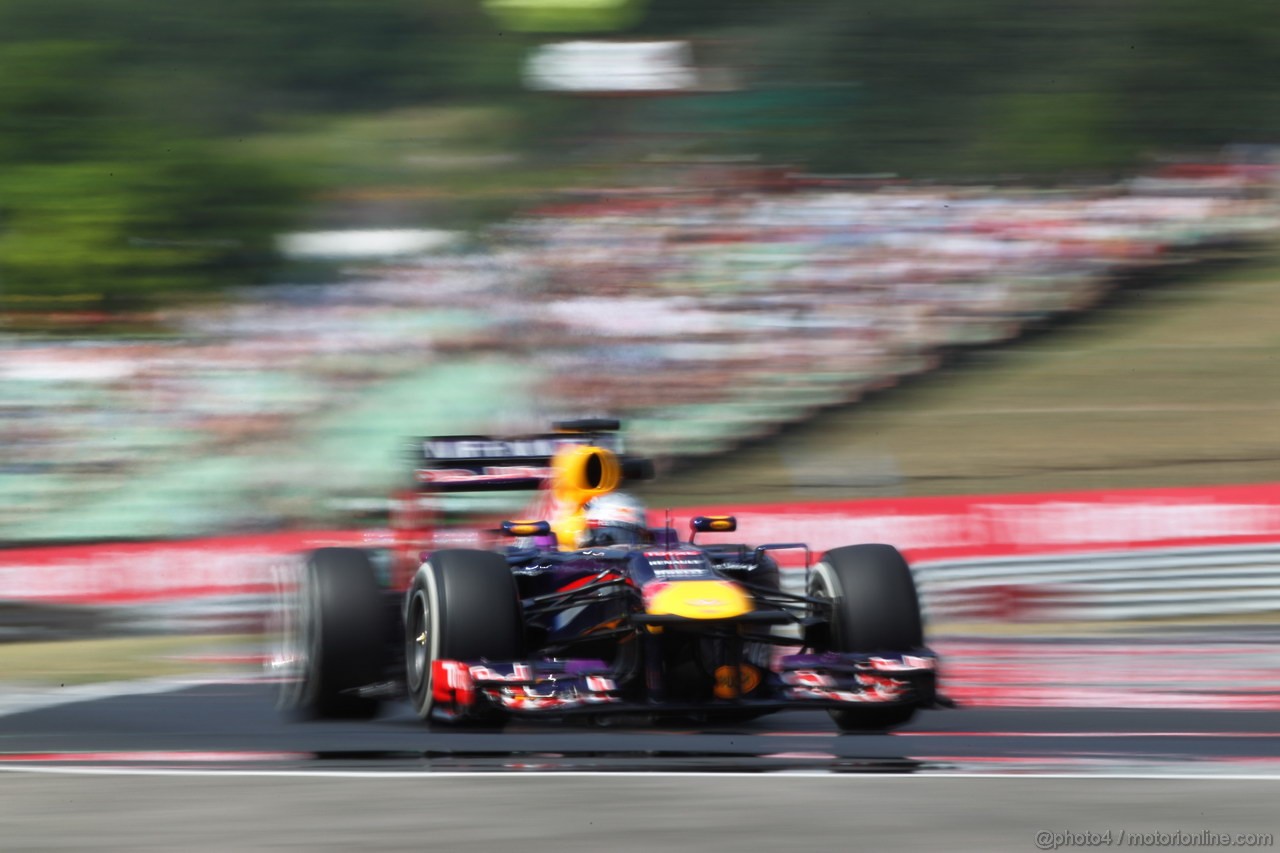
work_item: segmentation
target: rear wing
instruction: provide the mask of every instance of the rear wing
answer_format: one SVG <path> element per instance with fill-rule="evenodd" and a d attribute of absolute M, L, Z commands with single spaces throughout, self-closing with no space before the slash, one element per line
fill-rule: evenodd
<path fill-rule="evenodd" d="M 492 548 L 491 529 L 485 519 L 514 517 L 508 514 L 524 498 L 507 499 L 503 493 L 538 490 L 553 481 L 553 459 L 562 449 L 576 445 L 601 448 L 615 456 L 621 481 L 653 478 L 653 464 L 647 459 L 625 456 L 617 420 L 592 419 L 554 423 L 555 432 L 509 437 L 485 435 L 453 435 L 424 437 L 412 440 L 411 461 L 414 474 L 412 489 L 396 493 L 390 503 L 389 525 L 393 538 L 393 586 L 406 590 L 425 552 L 443 547 Z"/>
<path fill-rule="evenodd" d="M 648 479 L 652 477 L 652 465 L 647 460 L 624 456 L 618 421 L 613 420 L 592 419 L 557 423 L 555 432 L 512 437 L 498 437 L 486 435 L 457 435 L 424 437 L 414 441 L 414 481 L 418 490 L 426 492 L 466 492 L 535 490 L 552 476 L 551 458 L 565 446 L 586 445 L 604 448 L 618 457 L 624 479 Z"/>

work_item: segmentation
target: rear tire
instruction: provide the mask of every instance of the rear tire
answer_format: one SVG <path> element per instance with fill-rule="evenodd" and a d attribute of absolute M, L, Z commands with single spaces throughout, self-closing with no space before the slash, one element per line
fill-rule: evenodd
<path fill-rule="evenodd" d="M 307 554 L 296 588 L 296 598 L 284 607 L 281 645 L 284 652 L 281 659 L 291 661 L 291 671 L 283 674 L 278 703 L 281 709 L 309 719 L 370 719 L 378 713 L 380 700 L 356 695 L 353 691 L 385 679 L 389 656 L 384 596 L 369 556 L 362 550 L 346 548 L 323 548 Z"/>
<path fill-rule="evenodd" d="M 923 648 L 923 622 L 917 593 L 909 567 L 900 552 L 890 545 L 868 544 L 838 548 L 827 552 L 815 567 L 809 582 L 809 595 L 832 600 L 832 616 L 826 643 L 832 651 L 864 653 L 901 653 Z M 840 729 L 846 732 L 870 732 L 883 731 L 907 724 L 919 708 L 913 704 L 851 709 L 831 709 L 829 713 Z"/>
<path fill-rule="evenodd" d="M 433 703 L 432 666 L 435 660 L 481 661 L 521 661 L 526 655 L 522 610 L 515 579 L 506 560 L 497 553 L 457 549 L 435 551 L 419 570 L 409 590 L 405 618 L 406 680 L 413 708 L 420 718 L 430 721 Z M 469 723 L 495 727 L 506 720 L 502 715 L 494 715 Z"/>

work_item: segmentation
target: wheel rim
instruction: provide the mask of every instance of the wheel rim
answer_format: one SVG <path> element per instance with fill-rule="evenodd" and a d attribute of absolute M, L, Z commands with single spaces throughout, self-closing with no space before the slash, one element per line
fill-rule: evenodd
<path fill-rule="evenodd" d="M 836 606 L 836 596 L 827 574 L 833 571 L 829 563 L 818 563 L 810 579 L 808 593 L 810 597 L 828 602 L 830 605 L 829 642 L 834 646 L 840 647 L 840 638 L 843 632 Z"/>
<path fill-rule="evenodd" d="M 430 685 L 430 672 L 432 660 L 431 613 L 426 593 L 420 589 L 413 597 L 410 610 L 409 629 L 407 633 L 410 686 L 415 693 L 428 694 Z"/>
<path fill-rule="evenodd" d="M 276 702 L 282 710 L 304 710 L 315 701 L 319 678 L 316 668 L 321 655 L 320 645 L 322 628 L 319 624 L 321 610 L 317 598 L 319 593 L 309 567 L 303 567 L 290 585 L 286 584 L 282 599 L 281 628 L 277 653 L 272 665 L 280 670 L 280 688 Z"/>
<path fill-rule="evenodd" d="M 299 646 L 299 670 L 298 687 L 301 700 L 305 705 L 318 701 L 321 678 L 323 629 L 322 618 L 323 610 L 319 598 L 320 594 L 319 587 L 312 574 L 308 572 L 302 592 L 298 626 Z"/>
<path fill-rule="evenodd" d="M 810 580 L 808 593 L 810 597 L 816 598 L 830 602 L 834 604 L 835 600 L 835 595 L 829 584 L 827 573 L 831 571 L 829 564 L 819 563 L 815 568 Z"/>
<path fill-rule="evenodd" d="M 308 651 L 302 627 L 307 616 L 302 610 L 302 598 L 299 587 L 303 580 L 297 577 L 288 577 L 278 570 L 274 574 L 276 593 L 275 606 L 269 617 L 268 634 L 272 639 L 271 655 L 266 667 L 268 677 L 278 682 L 277 707 L 283 710 L 293 709 L 298 703 L 301 695 L 303 675 Z"/>

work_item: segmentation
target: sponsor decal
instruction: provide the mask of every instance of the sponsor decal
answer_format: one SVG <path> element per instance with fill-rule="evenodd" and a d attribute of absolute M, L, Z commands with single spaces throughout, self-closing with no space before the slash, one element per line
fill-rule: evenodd
<path fill-rule="evenodd" d="M 509 688 L 504 688 L 491 694 L 503 707 L 515 710 L 536 710 L 561 709 L 580 704 L 580 700 L 575 697 L 566 697 L 554 695 L 532 695 L 522 690 L 513 690 Z"/>
<path fill-rule="evenodd" d="M 615 691 L 617 687 L 613 679 L 601 676 L 586 676 L 585 681 L 587 690 L 597 693 L 606 693 Z"/>
<path fill-rule="evenodd" d="M 812 670 L 796 670 L 798 671 L 783 672 L 780 677 L 783 683 L 790 686 L 820 688 L 835 687 L 835 680 L 824 673 Z"/>
<path fill-rule="evenodd" d="M 788 698 L 802 700 L 808 699 L 837 701 L 854 704 L 894 701 L 900 697 L 894 696 L 885 696 L 878 693 L 803 687 L 787 687 L 785 694 Z"/>
<path fill-rule="evenodd" d="M 750 597 L 735 584 L 720 580 L 682 580 L 678 581 L 655 581 L 644 586 L 643 594 L 647 612 L 654 615 L 670 615 L 693 619 L 713 619 L 732 618 L 751 611 L 753 606 Z"/>
<path fill-rule="evenodd" d="M 594 678 L 597 685 L 607 687 L 607 690 L 589 690 L 582 692 L 573 687 L 557 691 L 553 685 L 548 691 L 540 692 L 530 687 L 501 687 L 487 690 L 485 694 L 507 709 L 522 711 L 565 710 L 584 705 L 616 703 L 621 700 L 607 693 L 617 688 L 611 679 L 600 677 L 589 677 L 588 681 Z"/>
<path fill-rule="evenodd" d="M 441 484 L 463 482 L 478 483 L 530 479 L 549 479 L 553 471 L 548 467 L 526 466 L 486 466 L 478 471 L 467 469 L 418 469 L 415 473 L 416 478 L 420 483 Z"/>
<path fill-rule="evenodd" d="M 705 559 L 701 551 L 687 550 L 680 551 L 645 551 L 644 555 L 651 564 L 703 564 Z"/>
<path fill-rule="evenodd" d="M 1275 542 L 1280 539 L 1280 484 L 1256 485 L 935 497 L 744 505 L 733 508 L 741 527 L 751 528 L 755 541 L 803 541 L 817 553 L 836 547 L 863 542 L 889 542 L 903 550 L 912 562 L 1155 547 L 1206 546 Z M 673 524 L 687 524 L 702 511 L 692 508 L 673 514 Z M 783 552 L 774 557 L 787 566 L 799 565 L 799 557 Z"/>
<path fill-rule="evenodd" d="M 502 673 L 482 665 L 474 665 L 469 668 L 471 678 L 477 682 L 532 682 L 534 678 L 533 669 L 527 664 L 517 663 L 512 665 L 510 673 Z"/>
<path fill-rule="evenodd" d="M 910 655 L 902 655 L 900 659 L 877 657 L 870 657 L 867 662 L 871 669 L 879 671 L 909 671 L 925 669 L 931 670 L 936 668 L 936 662 L 933 658 Z"/>
<path fill-rule="evenodd" d="M 474 703 L 474 686 L 469 669 L 466 664 L 451 660 L 437 660 L 432 662 L 432 692 L 434 702 L 445 706 L 468 707 Z"/>
<path fill-rule="evenodd" d="M 708 570 L 705 567 L 701 568 L 654 568 L 653 573 L 657 579 L 688 577 L 701 577 L 708 576 Z"/>
<path fill-rule="evenodd" d="M 485 543 L 479 530 L 457 529 L 440 529 L 431 532 L 428 542 L 433 549 L 438 549 L 444 547 L 480 547 Z"/>
<path fill-rule="evenodd" d="M 685 577 L 710 576 L 709 564 L 702 552 L 694 551 L 648 551 L 644 554 L 652 571 L 658 578 L 669 577 L 674 578 Z"/>
<path fill-rule="evenodd" d="M 1280 484 L 1245 486 L 844 501 L 744 506 L 736 512 L 740 521 L 754 529 L 756 541 L 807 541 L 815 552 L 858 542 L 892 542 L 915 561 L 1187 546 L 1211 546 L 1280 542 Z M 322 546 L 364 547 L 386 541 L 386 530 L 300 531 L 168 541 L 0 549 L 0 599 L 98 605 L 186 599 L 274 595 L 287 555 Z M 522 443 L 471 440 L 464 449 L 476 459 L 495 451 L 505 455 Z M 434 546 L 479 542 L 476 531 L 437 531 Z M 560 518 L 551 493 L 546 491 L 526 517 Z M 654 551 L 646 556 L 688 559 L 699 553 Z M 693 509 L 672 515 L 676 524 L 702 512 Z M 453 452 L 452 442 L 443 442 L 436 450 Z M 777 559 L 789 566 L 790 554 L 778 553 Z M 558 441 L 581 442 L 581 437 L 565 437 Z"/>
<path fill-rule="evenodd" d="M 325 546 L 363 547 L 381 540 L 373 531 L 317 530 L 206 538 L 176 541 L 104 543 L 47 547 L 0 549 L 0 600 L 22 600 L 72 604 L 117 604 L 184 599 L 274 595 L 280 582 L 300 564 L 290 554 Z"/>
<path fill-rule="evenodd" d="M 881 676 L 860 675 L 855 677 L 857 683 L 870 693 L 883 700 L 888 701 L 900 698 L 908 686 L 908 682 Z"/>
<path fill-rule="evenodd" d="M 524 458 L 552 457 L 562 446 L 589 445 L 612 450 L 617 446 L 616 437 L 609 435 L 566 435 L 562 436 L 506 440 L 487 438 L 461 439 L 427 439 L 422 442 L 424 457 L 443 459 Z"/>
<path fill-rule="evenodd" d="M 781 680 L 786 687 L 785 696 L 796 699 L 820 699 L 856 703 L 897 701 L 902 698 L 910 685 L 906 682 L 880 675 L 856 674 L 853 679 L 852 689 L 839 687 L 836 678 L 829 674 L 818 670 L 797 670 L 781 673 Z"/>

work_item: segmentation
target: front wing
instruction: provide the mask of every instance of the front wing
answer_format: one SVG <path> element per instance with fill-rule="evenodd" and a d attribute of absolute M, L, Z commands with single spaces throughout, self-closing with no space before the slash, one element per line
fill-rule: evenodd
<path fill-rule="evenodd" d="M 581 714 L 646 713 L 712 713 L 733 710 L 780 710 L 790 708 L 824 708 L 845 709 L 875 705 L 936 705 L 937 657 L 931 652 L 861 654 L 845 653 L 781 655 L 768 673 L 756 670 L 725 691 L 717 688 L 718 699 L 695 703 L 637 699 L 602 660 L 555 660 L 507 662 L 468 662 L 439 659 L 432 664 L 433 717 L 446 722 L 489 717 L 496 711 L 523 717 L 549 717 Z"/>

